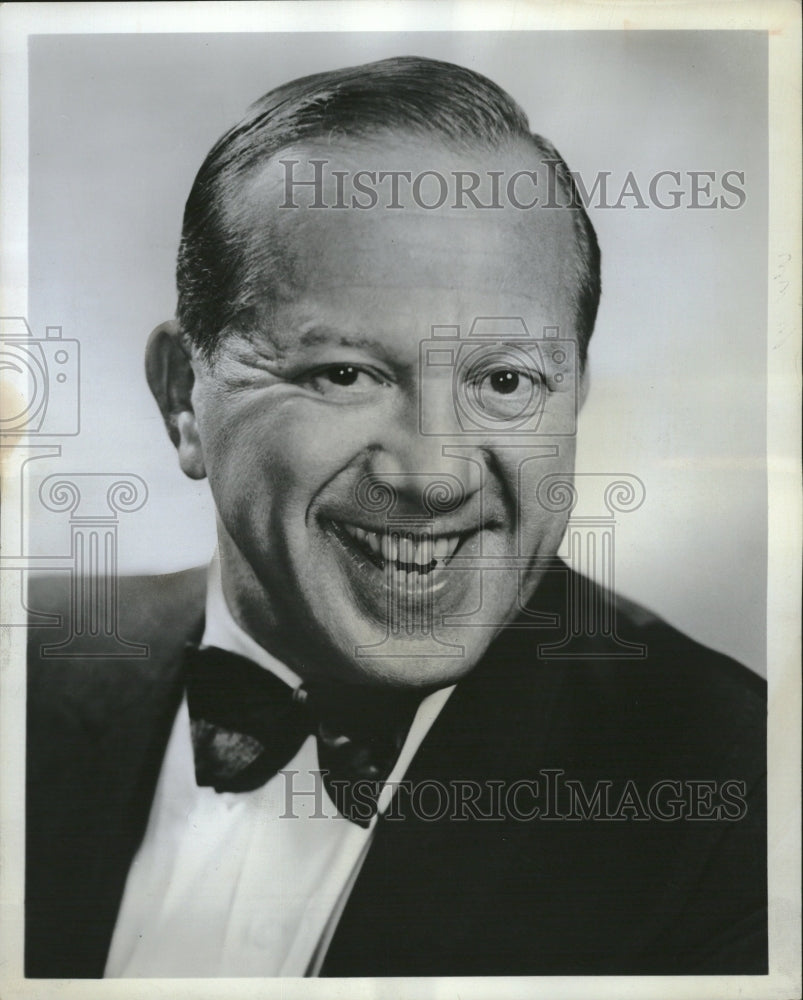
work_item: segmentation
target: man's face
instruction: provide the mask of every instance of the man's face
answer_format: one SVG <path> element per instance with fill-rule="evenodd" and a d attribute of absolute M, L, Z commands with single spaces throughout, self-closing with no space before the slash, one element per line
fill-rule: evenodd
<path fill-rule="evenodd" d="M 351 681 L 436 686 L 452 682 L 476 664 L 496 632 L 531 593 L 562 537 L 566 515 L 543 508 L 536 490 L 544 476 L 573 471 L 575 414 L 582 392 L 572 350 L 575 333 L 570 296 L 575 257 L 570 212 L 556 210 L 423 209 L 402 185 L 397 209 L 309 209 L 310 198 L 297 197 L 299 209 L 279 209 L 283 169 L 274 164 L 249 183 L 238 208 L 254 258 L 277 241 L 282 266 L 265 277 L 257 332 L 225 337 L 212 364 L 194 358 L 193 404 L 203 461 L 217 507 L 224 587 L 230 608 L 250 634 L 304 676 L 325 674 Z M 409 142 L 396 150 L 365 146 L 337 156 L 329 149 L 297 153 L 299 176 L 312 176 L 304 157 L 329 159 L 328 169 L 437 170 L 447 176 L 467 158 Z M 478 152 L 469 159 L 474 170 L 533 168 L 521 150 L 503 159 Z M 459 327 L 447 332 L 446 354 L 433 343 L 433 327 Z M 544 328 L 559 328 L 560 350 L 543 339 Z M 477 317 L 489 317 L 473 329 L 499 336 L 468 338 Z"/>

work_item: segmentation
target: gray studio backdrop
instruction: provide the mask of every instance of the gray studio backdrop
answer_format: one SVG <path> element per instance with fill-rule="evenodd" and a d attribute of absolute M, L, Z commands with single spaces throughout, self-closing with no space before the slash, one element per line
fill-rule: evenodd
<path fill-rule="evenodd" d="M 600 171 L 608 171 L 615 201 L 630 170 L 641 187 L 661 170 L 681 171 L 686 203 L 670 211 L 625 198 L 622 208 L 591 207 L 603 252 L 603 298 L 591 352 L 592 392 L 580 421 L 578 470 L 637 475 L 646 487 L 646 502 L 617 523 L 616 581 L 619 591 L 649 606 L 697 638 L 764 671 L 766 568 L 766 360 L 767 38 L 751 32 L 599 32 L 522 33 L 70 35 L 33 37 L 30 49 L 30 138 L 29 321 L 36 337 L 55 324 L 81 346 L 81 431 L 62 440 L 62 456 L 29 464 L 32 487 L 52 472 L 128 472 L 147 482 L 148 500 L 140 510 L 119 517 L 119 569 L 124 573 L 169 571 L 207 561 L 215 544 L 213 510 L 206 486 L 183 478 L 144 381 L 142 358 L 147 333 L 175 309 L 173 270 L 184 201 L 201 160 L 214 141 L 261 93 L 296 76 L 402 53 L 449 59 L 480 71 L 506 88 L 528 111 L 532 128 L 550 138 L 589 185 Z M 744 203 L 735 209 L 690 208 L 688 171 L 714 171 L 718 179 L 730 170 L 744 174 Z M 65 515 L 46 511 L 32 504 L 30 550 L 37 554 L 60 553 L 70 546 Z"/>

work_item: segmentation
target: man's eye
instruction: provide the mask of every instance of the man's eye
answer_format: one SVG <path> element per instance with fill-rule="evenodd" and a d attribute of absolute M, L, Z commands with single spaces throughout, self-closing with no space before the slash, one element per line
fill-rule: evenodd
<path fill-rule="evenodd" d="M 307 377 L 306 381 L 309 386 L 321 394 L 334 398 L 350 398 L 371 392 L 382 385 L 382 381 L 378 376 L 358 366 L 347 364 L 336 364 L 319 369 Z"/>
<path fill-rule="evenodd" d="M 500 368 L 484 373 L 476 380 L 469 394 L 475 407 L 489 417 L 503 420 L 517 419 L 538 408 L 543 390 L 543 382 L 539 373 L 506 368 Z"/>
<path fill-rule="evenodd" d="M 331 368 L 322 374 L 322 377 L 326 378 L 334 384 L 340 386 L 350 386 L 356 383 L 360 372 L 354 366 L 346 365 Z"/>
<path fill-rule="evenodd" d="M 493 391 L 503 395 L 510 395 L 514 393 L 518 390 L 520 383 L 520 376 L 518 372 L 507 370 L 494 372 L 489 376 L 488 380 Z"/>

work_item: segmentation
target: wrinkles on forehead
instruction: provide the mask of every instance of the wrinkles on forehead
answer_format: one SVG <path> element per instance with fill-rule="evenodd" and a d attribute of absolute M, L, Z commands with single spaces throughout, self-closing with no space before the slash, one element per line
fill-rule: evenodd
<path fill-rule="evenodd" d="M 370 210 L 308 207 L 315 193 L 307 187 L 293 193 L 298 208 L 280 208 L 286 198 L 284 159 L 298 160 L 301 178 L 312 177 L 311 159 L 329 160 L 323 194 L 327 206 L 337 202 L 331 170 L 410 170 L 414 175 L 424 170 L 539 170 L 538 162 L 523 145 L 503 153 L 478 150 L 473 155 L 425 145 L 419 140 L 382 148 L 368 143 L 337 148 L 311 144 L 302 148 L 284 150 L 267 165 L 243 179 L 226 203 L 226 225 L 239 236 L 241 266 L 236 311 L 238 329 L 258 333 L 279 355 L 289 347 L 289 333 L 277 328 L 275 321 L 278 310 L 313 292 L 317 295 L 347 287 L 375 290 L 379 297 L 384 289 L 455 289 L 470 270 L 476 290 L 527 296 L 549 312 L 557 299 L 575 301 L 578 285 L 578 261 L 571 211 L 543 208 L 525 212 L 509 206 L 502 210 L 454 209 L 448 204 L 439 210 L 426 210 L 402 192 L 402 209 L 392 209 L 381 204 Z"/>

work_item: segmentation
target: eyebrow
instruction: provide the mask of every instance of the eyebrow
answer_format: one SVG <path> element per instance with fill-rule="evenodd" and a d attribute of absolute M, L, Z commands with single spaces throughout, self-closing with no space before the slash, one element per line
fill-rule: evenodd
<path fill-rule="evenodd" d="M 317 326 L 300 334 L 297 342 L 299 346 L 304 347 L 316 346 L 322 344 L 332 343 L 338 346 L 370 349 L 386 353 L 387 345 L 383 344 L 378 340 L 366 337 L 346 335 L 336 329 L 323 326 Z"/>

